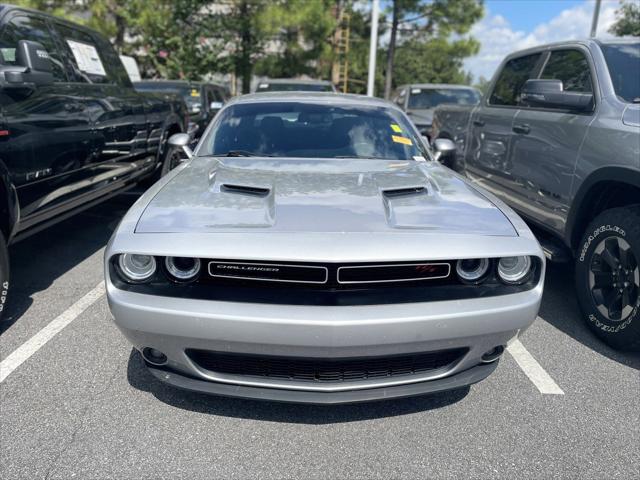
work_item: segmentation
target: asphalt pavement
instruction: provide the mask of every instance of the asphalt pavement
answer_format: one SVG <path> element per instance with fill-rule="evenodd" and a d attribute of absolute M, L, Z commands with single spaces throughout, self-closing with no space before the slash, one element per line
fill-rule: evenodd
<path fill-rule="evenodd" d="M 582 323 L 575 296 L 571 269 L 565 265 L 549 265 L 541 314 L 532 327 L 521 337 L 522 350 L 506 353 L 493 376 L 470 388 L 415 398 L 345 406 L 303 406 L 214 397 L 180 391 L 159 383 L 147 372 L 141 360 L 113 324 L 100 284 L 103 278 L 102 256 L 104 247 L 122 215 L 135 200 L 135 192 L 121 195 L 11 247 L 12 287 L 7 314 L 0 327 L 0 359 L 4 361 L 17 351 L 30 353 L 0 382 L 0 475 L 1 479 L 140 478 L 437 478 L 640 478 L 640 355 L 617 353 L 599 342 Z M 45 331 L 48 342 L 28 342 Z"/>

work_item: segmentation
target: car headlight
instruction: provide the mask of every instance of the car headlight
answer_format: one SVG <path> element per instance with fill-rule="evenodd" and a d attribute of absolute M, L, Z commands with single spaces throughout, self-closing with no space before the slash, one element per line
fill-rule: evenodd
<path fill-rule="evenodd" d="M 456 264 L 456 273 L 464 282 L 476 282 L 483 278 L 488 271 L 490 262 L 487 258 L 482 258 L 480 259 L 466 259 L 458 260 Z"/>
<path fill-rule="evenodd" d="M 201 263 L 198 258 L 184 257 L 167 257 L 165 260 L 165 266 L 170 275 L 179 281 L 188 281 L 194 279 L 200 271 Z"/>
<path fill-rule="evenodd" d="M 120 270 L 126 279 L 133 282 L 141 282 L 150 278 L 156 272 L 156 261 L 154 257 L 149 255 L 133 254 L 126 253 L 119 256 L 118 263 Z"/>
<path fill-rule="evenodd" d="M 532 263 L 529 256 L 517 256 L 515 257 L 507 257 L 501 258 L 498 264 L 498 274 L 502 281 L 508 284 L 517 284 L 521 283 L 525 280 L 531 269 Z"/>

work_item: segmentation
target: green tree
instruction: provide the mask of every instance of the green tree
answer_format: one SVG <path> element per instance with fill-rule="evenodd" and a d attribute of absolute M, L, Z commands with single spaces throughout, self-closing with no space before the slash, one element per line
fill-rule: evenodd
<path fill-rule="evenodd" d="M 270 32 L 272 26 L 265 16 L 265 12 L 270 3 L 265 0 L 230 0 L 220 4 L 216 14 L 216 23 L 220 28 L 218 33 L 226 46 L 225 61 L 226 71 L 232 71 L 236 77 L 241 79 L 242 93 L 249 93 L 255 63 L 262 57 L 267 39 L 265 32 Z"/>
<path fill-rule="evenodd" d="M 472 39 L 463 39 L 451 41 L 445 38 L 439 37 L 424 41 L 419 39 L 412 39 L 405 42 L 398 48 L 396 59 L 396 66 L 394 76 L 397 85 L 412 83 L 441 83 L 470 84 L 471 80 L 470 75 L 463 70 L 463 62 L 465 58 L 478 52 L 479 48 L 478 42 Z"/>
<path fill-rule="evenodd" d="M 485 77 L 481 75 L 473 86 L 482 92 L 483 95 L 487 93 L 490 84 L 490 80 Z"/>
<path fill-rule="evenodd" d="M 211 13 L 209 2 L 201 0 L 136 0 L 127 4 L 131 10 L 127 12 L 127 23 L 131 31 L 126 33 L 130 37 L 123 46 L 122 51 L 137 58 L 144 71 L 166 78 L 198 79 L 212 72 L 218 71 L 225 63 L 223 56 L 225 46 L 217 31 L 216 16 Z"/>
<path fill-rule="evenodd" d="M 265 54 L 256 65 L 256 74 L 274 77 L 290 77 L 304 74 L 315 76 L 325 76 L 330 65 L 332 53 L 330 39 L 336 27 L 336 19 L 331 7 L 335 5 L 335 0 L 280 0 L 271 2 L 262 14 L 260 22 L 263 27 L 262 32 L 267 38 L 277 43 L 281 47 L 278 51 Z"/>
<path fill-rule="evenodd" d="M 609 32 L 617 36 L 640 36 L 640 4 L 635 1 L 622 0 L 619 8 L 616 12 L 616 21 L 609 30 Z"/>
<path fill-rule="evenodd" d="M 82 23 L 83 19 L 73 14 L 76 10 L 73 0 L 13 0 L 9 2 L 17 6 L 35 9 L 46 12 L 50 14 L 70 20 Z"/>
<path fill-rule="evenodd" d="M 396 47 L 407 43 L 415 48 L 420 43 L 428 43 L 435 39 L 439 39 L 437 45 L 443 45 L 442 41 L 449 38 L 453 33 L 459 36 L 466 34 L 474 23 L 483 16 L 483 0 L 392 0 L 391 9 L 391 31 L 388 49 L 385 76 L 385 98 L 389 98 L 393 85 L 402 82 L 394 81 L 394 71 L 396 60 Z M 472 54 L 477 50 L 477 43 L 473 44 L 468 40 L 462 40 L 455 50 L 462 53 L 465 48 Z"/>

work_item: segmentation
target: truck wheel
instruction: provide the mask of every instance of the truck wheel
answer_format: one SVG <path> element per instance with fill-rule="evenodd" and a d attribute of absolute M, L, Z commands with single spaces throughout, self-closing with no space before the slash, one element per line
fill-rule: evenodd
<path fill-rule="evenodd" d="M 576 289 L 579 302 L 587 324 L 603 341 L 612 347 L 621 350 L 640 351 L 640 206 L 609 209 L 603 212 L 589 225 L 577 251 L 576 268 Z"/>
<path fill-rule="evenodd" d="M 0 232 L 0 321 L 2 318 L 8 297 L 9 285 L 9 260 L 6 242 L 3 235 Z"/>

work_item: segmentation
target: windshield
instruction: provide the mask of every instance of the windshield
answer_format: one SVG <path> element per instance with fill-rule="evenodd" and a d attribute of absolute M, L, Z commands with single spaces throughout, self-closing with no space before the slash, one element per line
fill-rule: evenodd
<path fill-rule="evenodd" d="M 222 111 L 198 149 L 197 155 L 240 156 L 246 155 L 315 158 L 368 158 L 402 160 L 410 160 L 417 156 L 427 158 L 427 154 L 412 127 L 401 112 L 385 107 L 345 106 L 295 102 L 254 103 L 232 105 Z"/>
<path fill-rule="evenodd" d="M 137 91 L 161 93 L 165 93 L 176 94 L 182 97 L 190 111 L 201 109 L 201 99 L 200 90 L 197 86 L 181 85 L 166 85 L 159 82 L 156 84 L 135 84 L 135 88 Z"/>
<path fill-rule="evenodd" d="M 476 90 L 470 89 L 451 89 L 443 88 L 439 89 L 415 88 L 411 88 L 408 106 L 409 109 L 432 109 L 441 104 L 449 104 L 472 105 L 478 104 L 480 100 L 480 95 Z"/>
<path fill-rule="evenodd" d="M 330 84 L 295 83 L 273 83 L 263 82 L 258 85 L 256 92 L 292 91 L 304 91 L 327 92 L 331 92 L 334 90 Z"/>
<path fill-rule="evenodd" d="M 640 103 L 640 42 L 638 43 L 614 44 L 605 44 L 601 45 L 602 49 L 610 74 L 616 94 L 619 98 L 627 102 L 634 103 Z"/>

